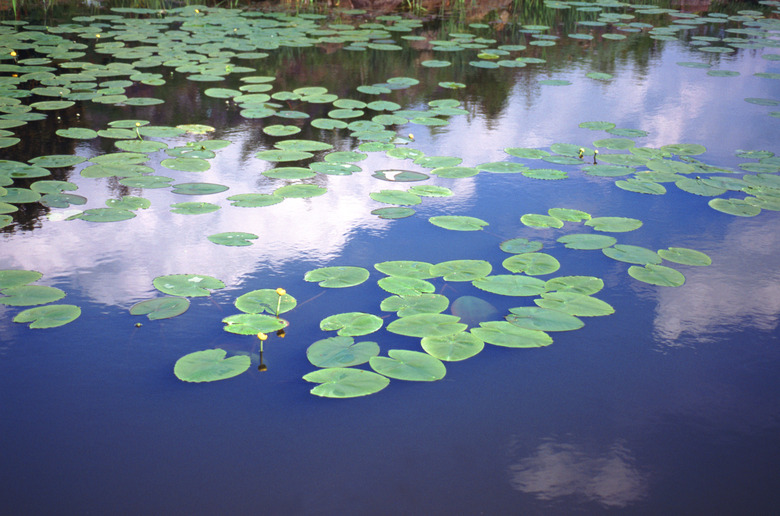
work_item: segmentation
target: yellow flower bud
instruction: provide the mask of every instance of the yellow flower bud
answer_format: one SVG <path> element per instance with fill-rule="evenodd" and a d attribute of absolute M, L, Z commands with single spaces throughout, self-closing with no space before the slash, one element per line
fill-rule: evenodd
<path fill-rule="evenodd" d="M 282 296 L 286 294 L 286 290 L 280 287 L 276 289 L 276 293 L 280 296 Z"/>
<path fill-rule="evenodd" d="M 17 52 L 12 50 L 10 53 L 10 54 L 12 57 L 16 57 L 17 56 Z"/>
<path fill-rule="evenodd" d="M 262 341 L 268 340 L 266 339 L 268 338 L 267 334 L 263 333 L 264 332 L 259 332 L 257 335 L 258 338 Z"/>

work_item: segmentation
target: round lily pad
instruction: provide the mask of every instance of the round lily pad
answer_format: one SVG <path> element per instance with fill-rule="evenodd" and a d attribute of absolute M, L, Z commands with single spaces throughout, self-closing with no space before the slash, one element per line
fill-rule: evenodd
<path fill-rule="evenodd" d="M 652 264 L 648 264 L 642 267 L 636 265 L 629 267 L 628 274 L 638 280 L 647 283 L 660 286 L 670 286 L 674 287 L 683 285 L 685 281 L 684 275 L 678 271 L 674 269 L 660 265 Z"/>
<path fill-rule="evenodd" d="M 317 185 L 311 184 L 293 184 L 277 188 L 273 193 L 273 195 L 284 198 L 309 198 L 319 196 L 326 193 L 327 189 Z"/>
<path fill-rule="evenodd" d="M 308 282 L 317 282 L 321 287 L 332 288 L 339 288 L 350 287 L 361 284 L 367 280 L 369 276 L 369 271 L 361 267 L 349 266 L 335 266 L 316 269 L 307 272 L 304 276 L 304 280 Z"/>
<path fill-rule="evenodd" d="M 132 211 L 118 208 L 95 208 L 86 210 L 80 214 L 74 215 L 69 218 L 77 218 L 91 222 L 99 222 L 103 223 L 108 222 L 115 222 L 129 219 L 137 216 Z"/>
<path fill-rule="evenodd" d="M 303 380 L 320 384 L 310 390 L 312 394 L 323 397 L 336 398 L 351 398 L 373 394 L 382 390 L 388 385 L 390 380 L 386 377 L 371 371 L 347 368 L 335 367 L 314 371 L 303 376 Z"/>
<path fill-rule="evenodd" d="M 174 367 L 174 373 L 180 380 L 188 382 L 211 382 L 235 377 L 249 369 L 251 362 L 250 356 L 238 355 L 226 358 L 226 350 L 217 348 L 190 353 L 177 360 Z"/>
<path fill-rule="evenodd" d="M 17 269 L 7 269 L 5 270 L 0 270 L 0 289 L 4 289 L 9 287 L 22 286 L 36 281 L 42 277 L 42 273 L 37 271 Z"/>
<path fill-rule="evenodd" d="M 383 320 L 375 315 L 362 312 L 348 312 L 329 316 L 320 321 L 320 329 L 324 331 L 337 331 L 338 336 L 359 336 L 369 334 L 375 332 L 381 328 L 383 324 Z"/>
<path fill-rule="evenodd" d="M 542 249 L 543 245 L 541 242 L 529 240 L 525 238 L 515 238 L 502 242 L 500 245 L 500 249 L 505 252 L 516 254 L 534 252 Z"/>
<path fill-rule="evenodd" d="M 222 321 L 225 325 L 222 330 L 232 333 L 242 335 L 256 335 L 259 333 L 271 333 L 282 329 L 288 325 L 287 321 L 278 318 L 274 316 L 262 314 L 251 314 L 243 313 L 226 317 Z"/>
<path fill-rule="evenodd" d="M 439 263 L 431 267 L 430 272 L 436 277 L 440 276 L 446 281 L 472 281 L 478 278 L 487 276 L 492 270 L 492 265 L 488 262 L 484 260 L 452 260 Z"/>
<path fill-rule="evenodd" d="M 221 281 L 211 276 L 188 274 L 175 274 L 171 275 L 159 276 L 153 280 L 154 287 L 163 293 L 175 296 L 192 297 L 206 296 L 211 295 L 209 291 L 224 288 L 225 284 Z"/>
<path fill-rule="evenodd" d="M 592 276 L 561 276 L 548 280 L 545 284 L 545 291 L 572 292 L 588 295 L 595 294 L 604 288 L 604 282 L 600 278 Z"/>
<path fill-rule="evenodd" d="M 715 210 L 732 215 L 746 217 L 750 217 L 758 215 L 762 209 L 749 203 L 745 199 L 733 198 L 728 199 L 722 198 L 716 198 L 710 200 L 708 204 Z"/>
<path fill-rule="evenodd" d="M 171 205 L 171 213 L 186 214 L 190 215 L 210 213 L 220 209 L 221 208 L 217 205 L 205 202 L 186 202 L 182 203 L 176 203 Z"/>
<path fill-rule="evenodd" d="M 537 214 L 523 214 L 520 219 L 523 224 L 527 226 L 541 228 L 559 228 L 563 227 L 563 221 L 555 217 L 547 215 Z"/>
<path fill-rule="evenodd" d="M 211 183 L 179 183 L 172 186 L 172 193 L 183 195 L 207 195 L 219 193 L 228 190 L 228 187 L 224 185 Z"/>
<path fill-rule="evenodd" d="M 557 241 L 566 245 L 564 246 L 571 249 L 590 250 L 604 249 L 613 245 L 617 242 L 617 239 L 608 235 L 592 234 L 570 234 L 559 238 Z"/>
<path fill-rule="evenodd" d="M 377 343 L 367 341 L 355 343 L 354 338 L 349 336 L 337 336 L 319 340 L 310 345 L 306 352 L 307 357 L 312 364 L 318 367 L 328 368 L 339 367 L 348 367 L 361 364 L 368 362 L 370 358 L 379 355 L 380 349 Z"/>
<path fill-rule="evenodd" d="M 387 327 L 387 331 L 403 335 L 420 338 L 429 336 L 440 337 L 451 335 L 465 330 L 467 325 L 459 322 L 459 317 L 452 315 L 438 313 L 434 314 L 426 313 L 402 317 L 391 322 Z"/>
<path fill-rule="evenodd" d="M 283 201 L 285 197 L 271 194 L 238 194 L 226 198 L 231 201 L 231 205 L 237 207 L 262 207 L 277 204 Z"/>
<path fill-rule="evenodd" d="M 179 158 L 172 158 L 163 160 L 161 163 L 163 167 L 174 170 L 190 172 L 202 172 L 208 170 L 210 167 L 210 163 L 203 159 L 191 157 L 181 157 Z"/>
<path fill-rule="evenodd" d="M 623 244 L 615 244 L 614 246 L 602 249 L 602 252 L 607 256 L 615 260 L 643 265 L 648 263 L 659 264 L 662 260 L 658 253 L 652 250 L 639 246 Z"/>
<path fill-rule="evenodd" d="M 549 292 L 541 294 L 541 299 L 535 299 L 534 302 L 540 307 L 560 311 L 575 316 L 586 317 L 611 315 L 615 311 L 613 307 L 604 301 L 591 296 L 573 292 Z"/>
<path fill-rule="evenodd" d="M 185 312 L 189 308 L 190 304 L 188 299 L 180 297 L 165 297 L 142 301 L 133 305 L 130 309 L 131 315 L 146 315 L 149 320 L 155 320 L 175 317 Z"/>
<path fill-rule="evenodd" d="M 369 361 L 370 366 L 377 372 L 388 377 L 401 380 L 416 381 L 434 381 L 442 379 L 446 373 L 446 368 L 440 360 L 425 353 L 407 350 L 395 349 L 388 351 L 388 357 L 372 357 Z"/>
<path fill-rule="evenodd" d="M 53 287 L 40 285 L 18 285 L 5 288 L 0 291 L 0 305 L 17 306 L 27 306 L 40 305 L 54 302 L 65 297 L 65 293 L 61 289 Z"/>
<path fill-rule="evenodd" d="M 58 327 L 71 322 L 76 319 L 81 315 L 81 310 L 78 306 L 67 304 L 61 305 L 50 305 L 32 308 L 22 311 L 13 318 L 13 321 L 19 323 L 30 323 L 30 329 L 38 329 Z"/>
<path fill-rule="evenodd" d="M 415 210 L 411 208 L 405 207 L 386 207 L 384 208 L 379 208 L 371 211 L 371 214 L 376 215 L 380 218 L 385 219 L 399 219 L 408 217 L 415 214 Z"/>
<path fill-rule="evenodd" d="M 433 284 L 421 279 L 398 276 L 391 276 L 380 279 L 377 283 L 380 288 L 390 293 L 402 296 L 417 296 L 421 294 L 434 292 L 435 288 Z"/>
<path fill-rule="evenodd" d="M 416 205 L 421 203 L 422 201 L 419 195 L 405 191 L 397 190 L 382 190 L 378 192 L 371 192 L 369 195 L 373 200 L 389 204 L 406 205 Z"/>
<path fill-rule="evenodd" d="M 276 315 L 290 311 L 297 306 L 297 300 L 286 292 L 281 295 L 274 289 L 258 289 L 244 294 L 240 296 L 234 301 L 234 305 L 243 312 L 248 313 L 261 313 L 266 312 L 270 314 Z"/>
<path fill-rule="evenodd" d="M 425 337 L 421 339 L 421 346 L 428 354 L 440 360 L 447 361 L 460 361 L 474 356 L 484 349 L 484 342 L 473 334 L 469 332 L 460 332 L 458 333 L 441 337 Z"/>
<path fill-rule="evenodd" d="M 432 264 L 426 262 L 402 260 L 388 261 L 378 263 L 374 265 L 375 269 L 389 276 L 397 276 L 421 279 L 428 279 L 435 276 L 431 273 Z"/>
<path fill-rule="evenodd" d="M 447 309 L 450 301 L 445 296 L 437 294 L 425 293 L 418 295 L 407 295 L 409 296 L 395 295 L 391 296 L 383 300 L 380 305 L 380 310 L 396 312 L 399 317 L 404 317 L 421 314 L 430 313 L 440 313 Z"/>
<path fill-rule="evenodd" d="M 528 275 L 532 276 L 549 274 L 556 271 L 560 268 L 560 264 L 557 259 L 547 253 L 534 252 L 530 253 L 524 253 L 516 254 L 504 260 L 501 264 L 509 271 L 515 273 L 523 272 Z"/>

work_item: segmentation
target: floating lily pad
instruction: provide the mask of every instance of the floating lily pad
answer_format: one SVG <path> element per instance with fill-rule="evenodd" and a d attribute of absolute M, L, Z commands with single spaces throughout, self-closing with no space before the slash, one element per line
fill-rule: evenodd
<path fill-rule="evenodd" d="M 453 191 L 448 188 L 434 185 L 414 185 L 407 191 L 416 195 L 427 197 L 448 197 L 453 195 Z"/>
<path fill-rule="evenodd" d="M 538 307 L 518 307 L 510 309 L 511 315 L 506 316 L 507 322 L 525 329 L 545 331 L 569 331 L 578 329 L 584 326 L 584 323 L 576 317 L 567 313 L 556 310 Z"/>
<path fill-rule="evenodd" d="M 557 241 L 566 245 L 564 246 L 571 249 L 590 250 L 604 249 L 613 245 L 618 241 L 613 236 L 594 234 L 570 234 L 559 238 Z"/>
<path fill-rule="evenodd" d="M 527 226 L 541 228 L 559 228 L 563 227 L 564 222 L 555 217 L 547 215 L 537 214 L 523 214 L 520 219 L 523 224 Z"/>
<path fill-rule="evenodd" d="M 604 301 L 591 296 L 573 292 L 550 292 L 541 294 L 541 298 L 533 301 L 540 307 L 555 310 L 575 316 L 583 317 L 602 316 L 609 315 L 615 312 L 613 307 Z"/>
<path fill-rule="evenodd" d="M 29 328 L 38 329 L 58 327 L 71 322 L 76 319 L 81 315 L 81 310 L 78 306 L 66 304 L 64 305 L 50 305 L 33 308 L 22 311 L 13 318 L 13 321 L 19 323 L 31 323 Z"/>
<path fill-rule="evenodd" d="M 115 208 L 95 208 L 86 210 L 85 211 L 68 218 L 71 219 L 80 219 L 91 222 L 99 222 L 101 223 L 123 221 L 134 217 L 137 215 L 130 210 Z"/>
<path fill-rule="evenodd" d="M 422 348 L 430 355 L 440 360 L 449 361 L 460 361 L 474 356 L 484 349 L 484 342 L 470 332 L 460 332 L 455 334 L 442 337 L 424 337 L 421 341 Z"/>
<path fill-rule="evenodd" d="M 397 276 L 391 276 L 380 279 L 377 283 L 379 287 L 390 293 L 402 296 L 417 296 L 421 294 L 434 292 L 435 288 L 432 284 L 422 279 Z"/>
<path fill-rule="evenodd" d="M 643 267 L 636 266 L 636 265 L 629 267 L 628 274 L 638 280 L 647 283 L 660 286 L 670 286 L 674 287 L 683 285 L 685 281 L 684 275 L 678 271 L 674 269 L 660 265 L 648 264 Z"/>
<path fill-rule="evenodd" d="M 710 257 L 704 253 L 696 250 L 677 247 L 670 247 L 667 249 L 658 250 L 659 256 L 665 260 L 681 264 L 696 266 L 709 266 L 712 262 Z"/>
<path fill-rule="evenodd" d="M 391 296 L 383 300 L 380 305 L 380 310 L 396 312 L 399 317 L 405 317 L 415 315 L 430 313 L 440 313 L 447 309 L 449 302 L 448 298 L 438 294 L 425 293 L 418 295 L 408 295 L 410 296 L 397 295 Z"/>
<path fill-rule="evenodd" d="M 259 238 L 258 236 L 252 233 L 240 232 L 224 232 L 222 233 L 214 234 L 207 237 L 210 241 L 216 244 L 228 246 L 248 246 L 252 244 L 251 240 Z"/>
<path fill-rule="evenodd" d="M 487 276 L 492 270 L 492 265 L 488 262 L 484 260 L 451 260 L 449 261 L 441 262 L 431 267 L 430 272 L 436 277 L 441 276 L 446 281 L 470 281 Z"/>
<path fill-rule="evenodd" d="M 388 352 L 388 357 L 372 357 L 369 361 L 370 366 L 377 372 L 388 377 L 401 380 L 416 381 L 434 381 L 442 379 L 446 373 L 446 368 L 440 360 L 428 354 L 415 351 L 395 349 Z"/>
<path fill-rule="evenodd" d="M 192 215 L 210 213 L 220 209 L 221 208 L 217 205 L 205 202 L 186 202 L 182 203 L 171 204 L 171 213 Z"/>
<path fill-rule="evenodd" d="M 546 290 L 545 282 L 537 278 L 521 275 L 494 275 L 476 279 L 471 283 L 481 290 L 501 295 L 510 296 L 533 296 L 538 295 Z"/>
<path fill-rule="evenodd" d="M 147 315 L 147 319 L 154 320 L 170 318 L 183 314 L 189 308 L 190 304 L 188 299 L 180 297 L 166 297 L 162 298 L 151 299 L 134 304 L 130 309 L 131 315 Z"/>
<path fill-rule="evenodd" d="M 592 276 L 562 276 L 548 280 L 545 284 L 545 291 L 572 292 L 588 295 L 595 294 L 604 288 L 604 282 L 600 278 Z"/>
<path fill-rule="evenodd" d="M 271 194 L 239 194 L 228 197 L 228 200 L 232 201 L 230 205 L 238 207 L 262 207 L 277 204 L 283 201 L 285 197 Z"/>
<path fill-rule="evenodd" d="M 257 158 L 272 162 L 287 162 L 303 160 L 313 157 L 312 152 L 297 150 L 292 150 L 272 149 L 270 150 L 261 151 L 255 154 Z"/>
<path fill-rule="evenodd" d="M 240 296 L 235 300 L 234 305 L 243 312 L 248 313 L 261 313 L 266 312 L 270 314 L 277 315 L 291 310 L 297 306 L 297 300 L 289 294 L 285 293 L 280 296 L 276 289 L 259 289 L 244 294 Z"/>
<path fill-rule="evenodd" d="M 661 147 L 662 150 L 681 156 L 687 156 L 703 154 L 706 150 L 706 147 L 698 144 L 672 144 L 668 145 L 665 145 Z"/>
<path fill-rule="evenodd" d="M 402 317 L 388 324 L 387 331 L 403 335 L 414 337 L 441 337 L 451 335 L 465 330 L 467 325 L 459 322 L 459 317 L 452 315 L 438 313 L 434 314 L 427 313 Z"/>
<path fill-rule="evenodd" d="M 14 269 L 7 269 L 5 270 L 0 270 L 0 289 L 25 285 L 36 281 L 43 276 L 40 272 L 30 270 Z"/>
<path fill-rule="evenodd" d="M 83 162 L 87 160 L 84 157 L 75 155 L 50 155 L 46 156 L 41 156 L 29 160 L 29 162 L 37 166 L 45 168 L 63 168 L 70 167 Z"/>
<path fill-rule="evenodd" d="M 210 382 L 232 378 L 248 370 L 251 364 L 250 356 L 238 355 L 225 358 L 227 354 L 225 350 L 217 348 L 190 353 L 182 357 L 174 364 L 174 375 L 182 381 L 191 382 Z"/>
<path fill-rule="evenodd" d="M 76 139 L 82 139 L 84 140 L 96 138 L 98 136 L 97 132 L 91 129 L 85 128 L 81 128 L 73 127 L 75 128 L 62 129 L 58 129 L 56 132 L 57 135 L 65 138 Z"/>
<path fill-rule="evenodd" d="M 337 336 L 319 340 L 310 345 L 306 352 L 307 357 L 312 364 L 318 367 L 328 368 L 341 367 L 348 367 L 365 363 L 371 358 L 379 354 L 380 349 L 377 343 L 367 341 L 355 343 L 354 338 L 347 336 Z"/>
<path fill-rule="evenodd" d="M 564 171 L 553 169 L 527 169 L 521 172 L 525 176 L 533 179 L 548 180 L 559 180 L 568 178 L 568 174 Z"/>
<path fill-rule="evenodd" d="M 130 211 L 134 211 L 140 209 L 147 209 L 151 206 L 151 202 L 148 199 L 135 196 L 126 195 L 119 199 L 108 199 L 105 203 L 109 208 L 129 210 Z"/>
<path fill-rule="evenodd" d="M 428 279 L 435 276 L 430 272 L 433 265 L 427 262 L 415 261 L 400 260 L 396 261 L 387 261 L 378 263 L 374 265 L 376 270 L 390 276 L 397 276 L 421 279 Z"/>
<path fill-rule="evenodd" d="M 662 195 L 666 193 L 666 188 L 661 184 L 650 181 L 633 178 L 626 180 L 620 180 L 615 182 L 615 185 L 624 190 L 640 193 L 654 195 Z"/>
<path fill-rule="evenodd" d="M 373 200 L 389 204 L 406 205 L 416 205 L 421 203 L 422 201 L 419 195 L 405 191 L 395 190 L 382 190 L 379 192 L 371 192 L 369 195 Z"/>
<path fill-rule="evenodd" d="M 60 289 L 54 287 L 38 285 L 18 285 L 5 288 L 0 291 L 0 305 L 17 306 L 29 306 L 40 305 L 54 302 L 65 297 L 65 293 Z"/>
<path fill-rule="evenodd" d="M 381 328 L 383 324 L 383 320 L 375 315 L 362 312 L 349 312 L 332 315 L 320 321 L 320 329 L 324 331 L 337 331 L 338 336 L 359 336 L 369 334 L 375 332 Z"/>
<path fill-rule="evenodd" d="M 385 219 L 398 219 L 405 218 L 411 216 L 415 214 L 415 210 L 411 208 L 405 207 L 388 207 L 384 208 L 379 208 L 371 211 L 371 214 L 376 215 L 380 218 Z"/>
<path fill-rule="evenodd" d="M 655 264 L 659 264 L 662 260 L 658 253 L 650 249 L 639 246 L 623 244 L 616 244 L 612 247 L 604 248 L 602 251 L 605 255 L 615 260 L 642 265 L 650 263 Z"/>
<path fill-rule="evenodd" d="M 515 238 L 502 242 L 500 245 L 500 249 L 505 252 L 515 254 L 535 252 L 542 249 L 543 245 L 541 242 L 529 240 L 525 238 Z"/>
<path fill-rule="evenodd" d="M 210 167 L 210 163 L 203 159 L 191 157 L 182 157 L 178 158 L 165 159 L 161 163 L 161 165 L 166 168 L 174 170 L 190 172 L 202 172 L 208 170 Z"/>
<path fill-rule="evenodd" d="M 328 189 L 312 184 L 293 184 L 277 188 L 273 193 L 273 195 L 284 198 L 309 198 L 319 196 L 326 193 Z"/>
<path fill-rule="evenodd" d="M 430 223 L 439 227 L 446 229 L 458 231 L 478 231 L 483 229 L 483 227 L 489 224 L 485 221 L 474 217 L 464 216 L 435 216 L 428 219 Z"/>
<path fill-rule="evenodd" d="M 183 195 L 207 195 L 219 193 L 228 190 L 228 187 L 224 185 L 211 183 L 179 183 L 172 186 L 172 193 Z"/>
<path fill-rule="evenodd" d="M 154 189 L 167 188 L 174 179 L 169 177 L 151 175 L 153 176 L 130 177 L 126 177 L 120 180 L 119 183 L 125 186 L 136 188 Z M 90 169 L 94 167 L 86 167 Z"/>
<path fill-rule="evenodd" d="M 557 259 L 546 253 L 533 252 L 531 253 L 524 253 L 516 254 L 504 260 L 501 264 L 509 271 L 515 273 L 519 273 L 523 272 L 528 275 L 532 276 L 549 274 L 556 271 L 560 268 L 560 264 Z"/>
<path fill-rule="evenodd" d="M 317 282 L 321 287 L 332 288 L 340 288 L 356 286 L 366 281 L 369 276 L 369 271 L 361 267 L 349 266 L 334 266 L 315 269 L 307 272 L 304 276 L 304 280 L 310 282 Z"/>
<path fill-rule="evenodd" d="M 743 199 L 734 198 L 728 199 L 720 198 L 710 199 L 708 204 L 715 210 L 732 215 L 746 217 L 750 217 L 758 215 L 762 209 L 751 204 Z"/>
<path fill-rule="evenodd" d="M 642 226 L 642 222 L 640 220 L 626 217 L 597 217 L 585 222 L 585 225 L 592 227 L 597 231 L 608 232 L 626 232 L 635 230 Z"/>
<path fill-rule="evenodd" d="M 521 173 L 529 169 L 527 167 L 519 163 L 511 162 L 496 162 L 484 163 L 476 167 L 478 170 L 493 173 Z"/>
<path fill-rule="evenodd" d="M 154 287 L 163 293 L 175 296 L 192 297 L 206 296 L 210 295 L 210 290 L 216 290 L 226 287 L 223 282 L 211 276 L 188 274 L 175 274 L 171 275 L 159 276 L 153 280 Z"/>
<path fill-rule="evenodd" d="M 590 220 L 591 216 L 589 213 L 579 210 L 567 208 L 552 208 L 547 211 L 549 215 L 563 221 L 578 222 L 584 220 Z"/>
<path fill-rule="evenodd" d="M 226 324 L 222 329 L 227 332 L 242 335 L 256 335 L 259 333 L 270 333 L 275 332 L 287 326 L 287 321 L 278 318 L 274 316 L 262 314 L 250 314 L 244 313 L 230 316 L 223 319 L 222 322 Z"/>
<path fill-rule="evenodd" d="M 310 391 L 313 395 L 332 398 L 351 398 L 373 394 L 382 390 L 388 385 L 390 380 L 386 377 L 371 371 L 347 368 L 334 367 L 314 371 L 303 376 L 304 380 L 319 384 Z"/>
<path fill-rule="evenodd" d="M 531 348 L 548 346 L 554 341 L 548 334 L 543 331 L 523 328 L 505 321 L 490 321 L 481 323 L 479 328 L 472 328 L 471 333 L 481 340 L 487 343 L 499 346 L 513 348 Z"/>

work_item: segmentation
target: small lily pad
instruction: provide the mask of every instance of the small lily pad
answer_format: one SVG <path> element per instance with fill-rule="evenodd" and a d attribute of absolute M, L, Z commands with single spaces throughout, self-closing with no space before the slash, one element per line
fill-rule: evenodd
<path fill-rule="evenodd" d="M 515 254 L 534 252 L 539 251 L 544 246 L 541 242 L 529 240 L 525 238 L 515 238 L 502 242 L 500 245 L 500 249 L 505 252 Z"/>
<path fill-rule="evenodd" d="M 563 227 L 563 221 L 555 217 L 547 215 L 537 214 L 523 214 L 520 219 L 523 224 L 527 226 L 539 228 L 559 228 Z"/>
<path fill-rule="evenodd" d="M 407 350 L 394 349 L 387 352 L 389 357 L 372 357 L 369 361 L 370 366 L 378 373 L 391 378 L 410 381 L 434 381 L 442 379 L 446 373 L 446 368 L 440 360 L 425 353 Z"/>
<path fill-rule="evenodd" d="M 207 237 L 210 241 L 216 244 L 228 246 L 248 246 L 252 244 L 251 240 L 259 238 L 258 236 L 252 233 L 240 232 L 224 232 L 216 234 Z"/>
<path fill-rule="evenodd" d="M 248 370 L 251 364 L 250 356 L 238 355 L 225 358 L 227 354 L 225 350 L 217 348 L 190 353 L 182 357 L 174 365 L 174 375 L 182 381 L 191 382 L 210 382 L 232 378 Z"/>
<path fill-rule="evenodd" d="M 180 297 L 166 297 L 162 298 L 151 299 L 134 304 L 130 309 L 131 315 L 147 315 L 147 319 L 154 320 L 170 318 L 183 314 L 189 308 L 190 304 L 188 299 Z"/>
<path fill-rule="evenodd" d="M 371 211 L 371 214 L 375 215 L 383 219 L 398 219 L 405 218 L 411 216 L 415 214 L 415 210 L 411 208 L 405 207 L 386 207 L 384 208 L 379 208 Z"/>
<path fill-rule="evenodd" d="M 488 262 L 484 260 L 462 260 L 452 260 L 439 263 L 431 267 L 430 272 L 436 277 L 441 276 L 446 281 L 470 281 L 487 276 L 492 270 L 492 265 Z"/>

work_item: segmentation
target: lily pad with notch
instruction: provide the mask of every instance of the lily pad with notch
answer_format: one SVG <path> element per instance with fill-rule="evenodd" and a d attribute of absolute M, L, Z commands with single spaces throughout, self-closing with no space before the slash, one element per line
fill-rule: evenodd
<path fill-rule="evenodd" d="M 584 324 L 581 320 L 574 316 L 561 311 L 538 307 L 530 307 L 524 306 L 522 307 L 510 308 L 510 315 L 506 316 L 507 322 L 522 328 L 530 330 L 551 331 L 569 331 L 582 328 Z"/>
<path fill-rule="evenodd" d="M 369 363 L 373 370 L 385 376 L 395 379 L 411 381 L 434 381 L 442 379 L 446 374 L 446 368 L 440 360 L 426 353 L 408 350 L 394 349 L 388 351 L 388 357 L 377 356 L 370 358 Z"/>
<path fill-rule="evenodd" d="M 380 349 L 377 343 L 369 341 L 355 342 L 352 336 L 336 336 L 316 341 L 307 348 L 306 355 L 309 361 L 317 367 L 325 368 L 348 367 L 365 363 L 371 358 L 379 354 Z"/>
<path fill-rule="evenodd" d="M 390 381 L 387 377 L 371 371 L 349 368 L 333 367 L 314 371 L 303 376 L 303 380 L 320 384 L 310 390 L 313 395 L 331 398 L 353 398 L 373 394 L 387 387 Z"/>
<path fill-rule="evenodd" d="M 554 341 L 545 331 L 523 328 L 505 321 L 489 321 L 481 323 L 479 328 L 472 328 L 471 333 L 479 339 L 487 343 L 503 347 L 516 348 L 532 348 L 548 346 Z"/>
<path fill-rule="evenodd" d="M 159 276 L 153 280 L 153 286 L 158 290 L 162 292 L 173 296 L 190 297 L 210 296 L 210 290 L 224 289 L 225 285 L 222 281 L 210 276 L 189 274 L 174 274 L 170 275 Z"/>
<path fill-rule="evenodd" d="M 317 282 L 321 287 L 330 288 L 342 288 L 355 286 L 361 284 L 367 280 L 369 276 L 369 271 L 362 267 L 348 266 L 332 266 L 311 270 L 305 273 L 304 277 L 304 281 L 311 282 Z"/>
<path fill-rule="evenodd" d="M 190 353 L 178 359 L 174 366 L 174 375 L 182 381 L 191 382 L 210 382 L 232 378 L 248 370 L 251 364 L 250 356 L 243 355 L 237 355 L 226 358 L 227 351 L 217 348 Z"/>
<path fill-rule="evenodd" d="M 146 315 L 149 320 L 157 320 L 175 317 L 186 312 L 190 305 L 189 299 L 181 297 L 163 297 L 142 301 L 135 304 L 130 308 L 131 315 Z"/>
<path fill-rule="evenodd" d="M 360 336 L 369 334 L 375 332 L 381 328 L 383 324 L 383 320 L 375 315 L 362 312 L 348 312 L 328 316 L 320 321 L 320 329 L 324 331 L 337 331 L 338 336 Z"/>
<path fill-rule="evenodd" d="M 75 320 L 81 315 L 81 308 L 75 305 L 65 304 L 58 305 L 53 305 L 41 306 L 22 311 L 13 318 L 13 322 L 20 323 L 30 323 L 30 329 L 40 329 L 57 327 L 62 326 Z"/>

